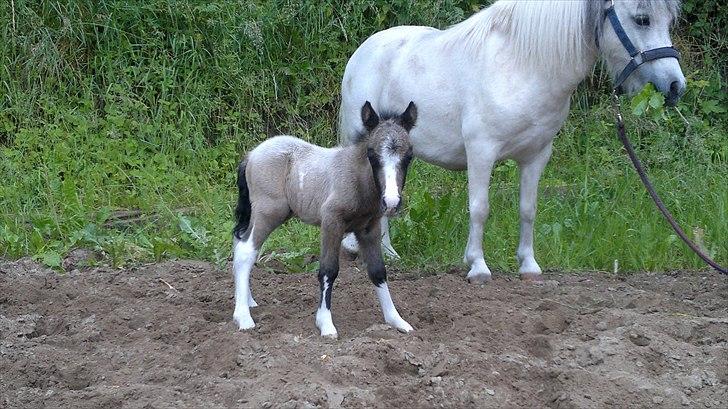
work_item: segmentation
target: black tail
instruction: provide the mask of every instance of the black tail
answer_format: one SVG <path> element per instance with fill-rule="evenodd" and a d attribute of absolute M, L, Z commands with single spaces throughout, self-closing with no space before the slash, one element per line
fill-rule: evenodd
<path fill-rule="evenodd" d="M 245 174 L 246 165 L 246 161 L 245 159 L 240 162 L 238 169 L 238 176 L 237 183 L 239 191 L 237 206 L 235 211 L 235 215 L 237 223 L 233 230 L 233 235 L 237 238 L 242 240 L 248 229 L 251 216 L 251 205 L 248 187 Z"/>

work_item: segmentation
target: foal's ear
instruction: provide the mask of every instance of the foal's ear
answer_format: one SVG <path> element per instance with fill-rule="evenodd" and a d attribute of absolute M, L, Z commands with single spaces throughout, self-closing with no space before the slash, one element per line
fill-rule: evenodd
<path fill-rule="evenodd" d="M 373 108 L 370 102 L 366 101 L 361 110 L 361 115 L 362 121 L 367 131 L 371 132 L 379 123 L 380 119 L 378 115 Z"/>
<path fill-rule="evenodd" d="M 408 132 L 414 127 L 417 119 L 417 108 L 413 101 L 411 101 L 405 111 L 400 115 L 402 125 Z"/>

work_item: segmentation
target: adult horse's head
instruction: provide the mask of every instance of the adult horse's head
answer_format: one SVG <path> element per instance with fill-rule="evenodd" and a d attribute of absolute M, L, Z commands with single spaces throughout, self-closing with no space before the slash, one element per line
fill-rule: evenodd
<path fill-rule="evenodd" d="M 679 0 L 597 0 L 601 7 L 597 33 L 597 41 L 601 54 L 615 82 L 615 87 L 622 92 L 632 95 L 648 83 L 652 83 L 658 91 L 664 95 L 668 105 L 674 106 L 685 91 L 686 81 L 679 64 L 677 51 L 673 48 L 669 31 L 678 15 L 680 4 Z"/>
<path fill-rule="evenodd" d="M 363 106 L 361 112 L 361 118 L 367 132 L 365 139 L 368 159 L 372 168 L 375 183 L 381 194 L 381 208 L 385 215 L 389 217 L 394 216 L 400 208 L 402 203 L 401 196 L 405 181 L 408 168 L 413 155 L 413 151 L 408 132 L 414 127 L 417 117 L 417 107 L 411 101 L 405 111 L 400 114 L 389 114 L 385 113 L 380 116 L 375 111 L 368 100 Z"/>

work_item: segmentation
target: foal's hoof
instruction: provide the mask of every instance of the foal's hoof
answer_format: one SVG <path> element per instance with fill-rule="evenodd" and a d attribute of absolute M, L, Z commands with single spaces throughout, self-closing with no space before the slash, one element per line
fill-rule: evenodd
<path fill-rule="evenodd" d="M 520 273 L 521 280 L 525 282 L 538 283 L 543 283 L 544 279 L 541 273 Z"/>
<path fill-rule="evenodd" d="M 411 325 L 406 322 L 403 322 L 403 323 L 395 327 L 397 330 L 398 331 L 402 333 L 409 333 L 413 331 L 414 331 L 414 329 Z"/>
<path fill-rule="evenodd" d="M 468 282 L 472 284 L 485 284 L 490 281 L 492 280 L 492 278 L 491 274 L 479 273 L 481 274 L 474 274 L 468 273 L 467 278 Z"/>
<path fill-rule="evenodd" d="M 385 319 L 385 322 L 398 331 L 402 333 L 408 333 L 414 331 L 414 328 L 410 324 L 400 317 L 396 317 L 398 318 Z"/>
<path fill-rule="evenodd" d="M 239 330 L 247 330 L 251 329 L 255 327 L 255 324 L 251 317 L 238 317 L 234 316 L 234 320 L 238 326 Z"/>
<path fill-rule="evenodd" d="M 326 339 L 333 340 L 337 340 L 338 338 L 338 334 L 337 332 L 329 333 L 323 333 L 322 331 L 321 336 L 321 337 Z"/>

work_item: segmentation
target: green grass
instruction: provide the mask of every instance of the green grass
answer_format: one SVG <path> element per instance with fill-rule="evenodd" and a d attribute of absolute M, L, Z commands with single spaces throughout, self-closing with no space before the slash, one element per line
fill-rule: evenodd
<path fill-rule="evenodd" d="M 229 256 L 235 189 L 235 168 L 242 153 L 269 136 L 283 131 L 326 146 L 333 146 L 339 83 L 347 58 L 364 38 L 375 31 L 397 24 L 448 25 L 471 13 L 476 1 L 368 2 L 257 1 L 253 2 L 152 0 L 142 4 L 122 1 L 94 2 L 84 0 L 51 2 L 6 2 L 0 5 L 0 190 L 0 257 L 30 256 L 57 267 L 63 254 L 76 247 L 90 247 L 104 252 L 112 264 L 169 258 L 200 258 L 223 264 Z M 651 202 L 626 159 L 615 136 L 607 96 L 608 82 L 599 69 L 575 95 L 571 116 L 557 139 L 553 157 L 541 181 L 535 240 L 537 258 L 543 268 L 565 270 L 612 269 L 616 259 L 621 271 L 702 268 L 701 262 L 676 239 Z M 696 232 L 704 246 L 721 264 L 728 262 L 728 180 L 727 101 L 719 51 L 704 47 L 691 35 L 682 31 L 675 39 L 683 53 L 683 67 L 689 78 L 689 91 L 676 111 L 663 109 L 661 100 L 649 88 L 631 101 L 624 99 L 628 128 L 660 194 L 691 237 Z M 402 268 L 435 272 L 461 264 L 468 227 L 466 174 L 451 172 L 415 160 L 406 189 L 407 210 L 392 225 L 393 244 L 403 257 Z M 491 269 L 512 272 L 516 267 L 514 256 L 518 240 L 518 171 L 513 162 L 496 167 L 491 185 L 491 216 L 486 227 L 485 254 Z M 265 251 L 294 271 L 315 269 L 306 256 L 318 253 L 318 230 L 293 221 L 272 234 Z M 120 220 L 121 211 L 135 210 L 134 221 Z"/>

